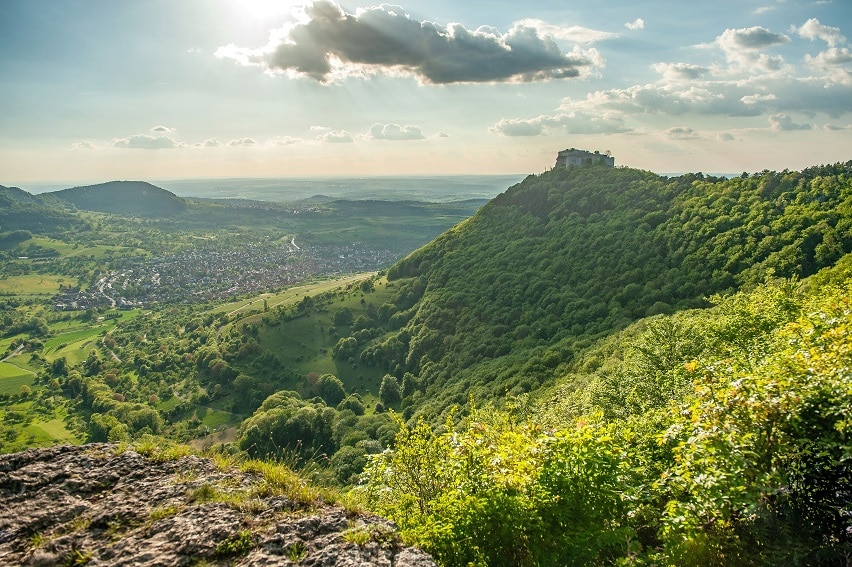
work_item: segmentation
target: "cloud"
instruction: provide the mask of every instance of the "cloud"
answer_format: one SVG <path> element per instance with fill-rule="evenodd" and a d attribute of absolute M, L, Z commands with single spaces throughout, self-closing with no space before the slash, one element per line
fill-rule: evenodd
<path fill-rule="evenodd" d="M 286 136 L 267 140 L 267 145 L 280 146 L 287 146 L 296 144 L 304 142 L 299 138 L 294 138 L 289 136 Z"/>
<path fill-rule="evenodd" d="M 786 131 L 807 130 L 811 129 L 811 125 L 806 123 L 804 124 L 798 124 L 794 123 L 789 115 L 782 113 L 769 116 L 770 129 L 777 131 Z"/>
<path fill-rule="evenodd" d="M 528 29 L 535 30 L 541 37 L 548 37 L 577 43 L 588 44 L 615 38 L 620 36 L 615 33 L 602 31 L 580 26 L 560 26 L 552 24 L 536 19 L 525 19 L 514 22 L 513 29 L 517 30 Z M 499 31 L 493 30 L 494 35 L 499 35 Z"/>
<path fill-rule="evenodd" d="M 744 104 L 748 105 L 752 105 L 756 104 L 760 102 L 768 101 L 772 101 L 777 99 L 776 95 L 771 93 L 766 95 L 758 93 L 755 94 L 742 96 L 740 99 Z"/>
<path fill-rule="evenodd" d="M 425 139 L 419 126 L 409 125 L 385 124 L 374 124 L 366 137 L 377 140 L 392 140 L 396 141 Z"/>
<path fill-rule="evenodd" d="M 319 137 L 319 140 L 324 143 L 349 143 L 354 142 L 353 137 L 348 132 L 344 131 L 331 131 L 326 133 Z"/>
<path fill-rule="evenodd" d="M 852 51 L 847 47 L 832 47 L 827 50 L 816 55 L 817 56 L 805 55 L 805 61 L 806 65 L 817 72 L 824 73 L 832 82 L 847 85 L 852 84 Z"/>
<path fill-rule="evenodd" d="M 558 113 L 550 116 L 544 115 L 529 120 L 517 119 L 502 119 L 490 127 L 491 131 L 506 136 L 515 137 L 543 135 L 549 129 L 561 130 L 570 134 L 604 134 L 623 133 L 631 130 L 626 127 L 622 117 L 614 113 L 608 113 L 594 114 L 576 110 L 570 112 Z"/>
<path fill-rule="evenodd" d="M 119 148 L 140 149 L 172 149 L 182 147 L 185 145 L 167 136 L 152 136 L 143 134 L 139 134 L 123 138 L 113 140 L 114 146 Z"/>
<path fill-rule="evenodd" d="M 734 136 L 727 132 L 723 132 L 725 133 L 718 133 L 717 135 L 717 139 L 721 141 L 731 141 L 735 140 Z"/>
<path fill-rule="evenodd" d="M 95 147 L 91 142 L 87 141 L 82 141 L 71 144 L 71 150 L 91 150 L 95 148 Z"/>
<path fill-rule="evenodd" d="M 781 56 L 771 56 L 760 52 L 760 50 L 785 44 L 791 40 L 787 35 L 773 32 L 761 26 L 755 26 L 750 28 L 734 29 L 726 29 L 721 35 L 716 38 L 715 42 L 725 53 L 726 59 L 732 66 L 734 71 L 741 71 L 745 70 L 753 74 L 757 72 L 772 73 L 789 70 Z"/>
<path fill-rule="evenodd" d="M 668 138 L 677 139 L 695 139 L 700 138 L 700 135 L 691 128 L 687 127 L 672 127 L 666 130 L 665 134 Z"/>
<path fill-rule="evenodd" d="M 701 78 L 711 70 L 706 67 L 687 63 L 654 63 L 651 67 L 665 79 L 669 81 L 693 81 Z"/>
<path fill-rule="evenodd" d="M 222 144 L 218 139 L 214 138 L 208 138 L 202 143 L 196 144 L 196 146 L 211 147 L 218 147 L 222 145 Z"/>
<path fill-rule="evenodd" d="M 227 144 L 230 146 L 234 146 L 251 147 L 257 145 L 257 141 L 251 138 L 245 138 L 232 140 Z"/>
<path fill-rule="evenodd" d="M 162 125 L 158 125 L 151 128 L 152 133 L 153 132 L 173 132 L 176 130 L 173 128 L 167 127 Z"/>
<path fill-rule="evenodd" d="M 836 45 L 846 43 L 846 38 L 840 32 L 840 28 L 822 25 L 817 18 L 812 18 L 808 20 L 799 28 L 795 31 L 802 37 L 811 40 L 820 39 L 824 41 L 831 47 L 835 47 Z"/>
<path fill-rule="evenodd" d="M 753 12 L 753 14 L 758 15 L 774 10 L 776 8 L 773 6 L 763 6 L 756 8 Z"/>
<path fill-rule="evenodd" d="M 398 7 L 386 5 L 358 10 L 355 14 L 347 13 L 332 0 L 318 0 L 304 8 L 299 20 L 272 34 L 269 45 L 256 49 L 240 47 L 233 44 L 220 47 L 215 53 L 216 57 L 231 59 L 243 65 L 259 66 L 270 72 L 309 77 L 321 83 L 334 82 L 348 76 L 366 76 L 376 73 L 398 76 L 413 76 L 425 83 L 439 84 L 464 83 L 528 82 L 576 77 L 591 73 L 603 61 L 597 50 L 575 47 L 565 54 L 555 42 L 554 37 L 572 37 L 571 28 L 548 29 L 544 34 L 533 24 L 516 23 L 509 32 L 502 34 L 492 28 L 468 29 L 455 22 L 444 26 L 427 21 L 413 20 Z"/>
<path fill-rule="evenodd" d="M 739 49 L 752 50 L 756 50 L 783 44 L 789 42 L 790 38 L 783 34 L 775 33 L 761 26 L 754 26 L 754 27 L 738 29 L 726 29 L 716 40 L 719 45 L 726 51 L 734 51 Z"/>
<path fill-rule="evenodd" d="M 632 22 L 625 23 L 624 26 L 629 29 L 634 31 L 637 30 L 643 30 L 645 26 L 645 22 L 642 18 L 638 18 Z"/>
<path fill-rule="evenodd" d="M 852 124 L 844 125 L 825 124 L 824 127 L 825 129 L 835 131 L 849 130 L 852 129 Z"/>

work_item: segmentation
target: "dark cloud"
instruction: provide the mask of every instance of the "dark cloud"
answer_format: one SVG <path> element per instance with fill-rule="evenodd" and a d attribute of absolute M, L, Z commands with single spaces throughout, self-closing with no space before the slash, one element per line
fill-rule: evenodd
<path fill-rule="evenodd" d="M 273 70 L 294 72 L 326 83 L 334 78 L 335 68 L 342 65 L 352 71 L 360 67 L 367 72 L 383 71 L 390 74 L 415 75 L 423 82 L 439 84 L 459 83 L 526 82 L 579 76 L 582 69 L 596 65 L 596 52 L 576 49 L 564 54 L 549 34 L 540 33 L 535 27 L 519 24 L 503 35 L 490 28 L 470 30 L 459 24 L 443 26 L 430 22 L 413 20 L 399 8 L 386 5 L 360 10 L 355 14 L 346 13 L 340 6 L 329 0 L 318 0 L 305 9 L 305 19 L 287 30 L 286 35 L 267 48 L 258 51 L 226 45 L 217 51 L 217 56 L 231 58 L 249 65 L 259 65 Z"/>

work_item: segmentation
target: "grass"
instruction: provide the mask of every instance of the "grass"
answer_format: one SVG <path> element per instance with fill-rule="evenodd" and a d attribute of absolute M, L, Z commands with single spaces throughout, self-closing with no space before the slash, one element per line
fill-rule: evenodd
<path fill-rule="evenodd" d="M 0 395 L 15 395 L 20 393 L 21 387 L 25 385 L 31 387 L 34 383 L 35 376 L 31 374 L 25 373 L 18 368 L 7 363 L 0 363 Z"/>
<path fill-rule="evenodd" d="M 386 280 L 379 280 L 374 291 L 365 294 L 352 290 L 307 317 L 300 317 L 271 326 L 262 326 L 260 334 L 260 344 L 263 349 L 275 353 L 284 365 L 293 369 L 300 377 L 312 372 L 320 374 L 333 374 L 342 380 L 347 393 L 360 393 L 369 409 L 378 401 L 377 394 L 385 369 L 363 365 L 358 361 L 351 362 L 332 357 L 332 350 L 338 339 L 338 335 L 328 332 L 334 327 L 333 320 L 335 312 L 345 307 L 351 310 L 354 318 L 366 314 L 368 304 L 378 307 L 392 298 L 396 290 L 386 288 Z M 301 380 L 282 385 L 286 389 L 300 390 Z M 341 327 L 339 335 L 344 336 L 348 331 Z M 339 285 L 329 288 L 345 290 L 345 286 Z"/>
<path fill-rule="evenodd" d="M 33 373 L 19 367 L 17 363 L 7 362 L 0 362 L 0 380 L 15 378 L 21 376 L 27 376 L 32 377 Z"/>
<path fill-rule="evenodd" d="M 0 277 L 0 294 L 15 295 L 47 295 L 52 296 L 58 293 L 60 281 L 65 281 L 61 276 L 42 274 L 15 275 L 14 276 Z"/>
<path fill-rule="evenodd" d="M 318 281 L 298 286 L 291 287 L 278 293 L 266 293 L 253 297 L 234 302 L 219 305 L 209 311 L 211 313 L 228 313 L 246 315 L 254 312 L 259 313 L 263 311 L 263 301 L 266 300 L 269 308 L 286 307 L 296 304 L 306 295 L 315 295 L 339 288 L 343 289 L 348 284 L 365 279 L 373 273 L 361 273 L 325 281 Z"/>
<path fill-rule="evenodd" d="M 75 434 L 68 430 L 63 420 L 58 417 L 44 421 L 33 421 L 31 425 L 25 429 L 25 431 L 34 430 L 38 431 L 51 442 L 68 443 L 80 443 L 81 441 Z"/>

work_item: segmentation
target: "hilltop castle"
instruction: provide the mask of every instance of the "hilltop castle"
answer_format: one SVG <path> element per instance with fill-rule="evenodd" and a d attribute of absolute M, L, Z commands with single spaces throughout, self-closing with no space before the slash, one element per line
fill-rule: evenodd
<path fill-rule="evenodd" d="M 614 159 L 608 151 L 603 154 L 596 150 L 594 153 L 588 151 L 571 148 L 559 152 L 555 167 L 582 167 L 596 165 L 603 165 L 609 167 L 614 167 Z"/>

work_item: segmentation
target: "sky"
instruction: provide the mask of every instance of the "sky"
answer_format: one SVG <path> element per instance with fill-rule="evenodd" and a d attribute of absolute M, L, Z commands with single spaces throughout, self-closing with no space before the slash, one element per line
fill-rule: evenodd
<path fill-rule="evenodd" d="M 562 0 L 400 0 L 402 5 L 328 0 L 1 0 L 0 13 L 0 185 L 75 184 L 121 179 L 432 175 L 540 173 L 554 166 L 557 151 L 571 147 L 612 152 L 617 164 L 659 172 L 728 173 L 794 169 L 852 159 L 852 6 L 848 0 L 718 0 L 711 2 L 624 0 L 573 2 Z"/>

